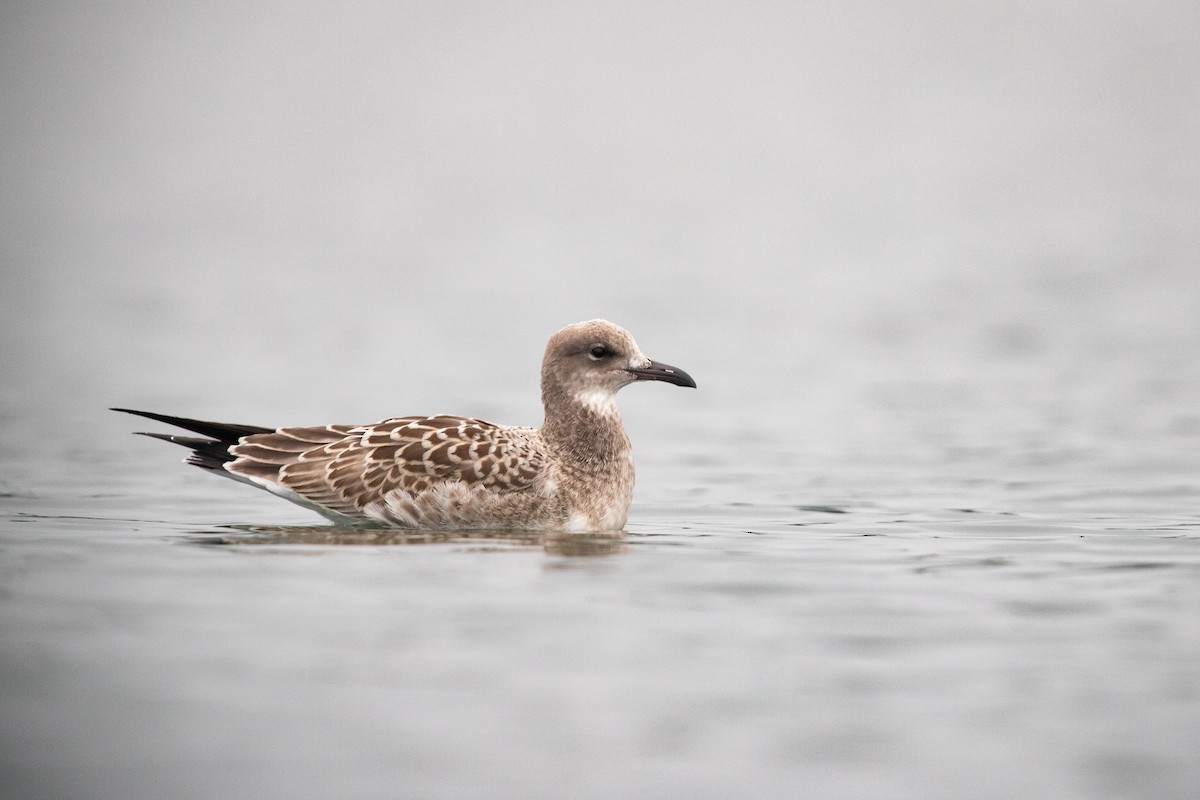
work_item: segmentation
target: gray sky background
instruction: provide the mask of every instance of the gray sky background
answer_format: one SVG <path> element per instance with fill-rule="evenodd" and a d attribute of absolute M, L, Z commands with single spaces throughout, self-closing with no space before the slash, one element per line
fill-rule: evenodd
<path fill-rule="evenodd" d="M 194 397 L 196 405 L 234 414 L 267 407 L 302 420 L 435 410 L 470 391 L 462 360 L 488 380 L 519 372 L 522 393 L 533 389 L 543 337 L 567 321 L 604 315 L 630 327 L 649 353 L 723 384 L 768 364 L 803 370 L 872 348 L 917 373 L 929 347 L 992 355 L 996 349 L 1081 355 L 1071 342 L 1084 335 L 1093 353 L 1130 341 L 1167 348 L 1196 341 L 1200 292 L 1200 7 L 1192 2 L 1039 2 L 585 3 L 6 3 L 0 13 L 0 249 L 5 281 L 0 306 L 9 415 L 34 406 L 68 414 L 81 397 L 104 404 Z M 217 381 L 245 392 L 222 400 Z"/>

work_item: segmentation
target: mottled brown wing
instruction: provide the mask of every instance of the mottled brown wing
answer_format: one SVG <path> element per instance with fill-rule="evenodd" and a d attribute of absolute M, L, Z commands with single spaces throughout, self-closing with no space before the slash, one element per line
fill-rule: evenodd
<path fill-rule="evenodd" d="M 443 415 L 432 417 L 406 417 L 386 420 L 370 426 L 328 426 L 321 428 L 285 428 L 273 433 L 248 436 L 229 451 L 239 457 L 226 468 L 236 473 L 273 482 L 304 497 L 308 501 L 343 514 L 356 515 L 370 503 L 397 489 L 413 496 L 441 482 L 454 481 L 503 493 L 529 490 L 545 460 L 532 429 L 503 427 L 475 419 Z"/>
<path fill-rule="evenodd" d="M 315 427 L 298 427 L 282 428 L 273 432 L 243 437 L 237 444 L 230 447 L 229 452 L 237 458 L 226 464 L 224 469 L 257 482 L 285 486 L 284 475 L 286 470 L 300 464 L 320 464 L 329 461 L 352 446 L 361 436 L 362 426 L 346 425 L 330 425 Z M 353 514 L 357 509 L 316 477 L 311 469 L 306 468 L 299 471 L 312 480 L 300 480 L 295 487 L 286 486 L 313 503 L 346 514 Z"/>

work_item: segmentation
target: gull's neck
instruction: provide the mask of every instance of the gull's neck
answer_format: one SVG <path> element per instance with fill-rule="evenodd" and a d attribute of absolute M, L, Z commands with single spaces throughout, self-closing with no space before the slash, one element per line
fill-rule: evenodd
<path fill-rule="evenodd" d="M 629 459 L 630 444 L 617 408 L 613 392 L 601 389 L 584 389 L 571 392 L 560 386 L 551 385 L 543 388 L 543 403 L 545 407 L 545 421 L 542 428 L 542 435 L 551 446 L 561 451 L 570 453 L 583 462 L 592 464 Z"/>

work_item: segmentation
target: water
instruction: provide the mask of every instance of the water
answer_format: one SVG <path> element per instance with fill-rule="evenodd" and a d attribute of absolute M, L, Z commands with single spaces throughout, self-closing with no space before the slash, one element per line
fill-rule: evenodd
<path fill-rule="evenodd" d="M 785 797 L 800 786 L 828 796 L 935 795 L 1186 796 L 1194 782 L 1197 555 L 1194 522 L 1146 529 L 1115 520 L 1083 522 L 945 513 L 895 521 L 882 508 L 851 524 L 796 509 L 702 509 L 684 517 L 678 509 L 647 508 L 625 551 L 603 556 L 560 556 L 531 545 L 471 541 L 401 547 L 210 543 L 238 536 L 162 523 L 52 519 L 10 524 L 5 611 L 7 726 L 21 734 L 7 751 L 22 767 L 8 778 L 31 796 L 214 796 L 227 793 L 488 796 L 618 795 L 717 796 L 740 790 Z"/>
<path fill-rule="evenodd" d="M 1200 787 L 1200 269 L 1200 101 L 1192 6 L 1059 3 L 1033 8 L 854 7 L 631 6 L 619 14 L 555 5 L 512 10 L 262 4 L 221 14 L 108 4 L 72 13 L 6 6 L 0 51 L 4 289 L 0 301 L 0 795 L 19 798 L 450 797 L 1195 798 Z M 461 537 L 337 532 L 306 511 L 179 464 L 178 449 L 128 434 L 153 425 L 104 410 L 117 405 L 251 424 L 363 422 L 399 414 L 451 411 L 514 424 L 538 424 L 536 363 L 546 336 L 563 324 L 602 315 L 630 328 L 648 356 L 688 369 L 700 387 L 632 386 L 619 397 L 640 469 L 625 537 Z"/>
<path fill-rule="evenodd" d="M 1196 429 L 1166 434 L 1192 417 L 1160 418 L 1161 436 L 1084 442 L 1075 425 L 1023 410 L 1026 427 L 1004 443 L 965 402 L 939 406 L 945 427 L 926 431 L 924 399 L 881 392 L 897 435 L 872 451 L 830 448 L 839 431 L 797 442 L 763 413 L 730 420 L 703 392 L 655 386 L 625 391 L 643 478 L 626 537 L 469 538 L 339 533 L 274 499 L 180 466 L 166 445 L 125 436 L 128 419 L 97 417 L 85 460 L 59 462 L 60 476 L 20 482 L 5 499 L 2 602 L 6 778 L 14 796 L 98 797 L 335 796 L 794 796 L 797 791 L 827 797 L 1188 797 L 1198 785 L 1193 747 L 1200 720 L 1200 526 Z"/>

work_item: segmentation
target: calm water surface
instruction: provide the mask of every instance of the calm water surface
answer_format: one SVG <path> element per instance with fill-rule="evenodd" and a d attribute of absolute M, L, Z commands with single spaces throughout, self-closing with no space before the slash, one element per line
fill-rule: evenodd
<path fill-rule="evenodd" d="M 701 392 L 624 392 L 643 478 L 626 537 L 446 537 L 337 531 L 274 499 L 184 468 L 168 446 L 127 436 L 129 419 L 93 415 L 106 440 L 60 446 L 74 457 L 48 464 L 33 438 L 15 431 L 7 462 L 38 466 L 9 481 L 4 503 L 0 616 L 8 782 L 21 797 L 714 797 L 1190 797 L 1200 784 L 1194 746 L 1200 730 L 1200 563 L 1196 438 L 1188 408 L 1148 399 L 1156 418 L 1136 424 L 1174 433 L 1086 440 L 1073 423 L 1030 413 L 1004 437 L 994 427 L 1007 412 L 989 401 L 942 398 L 936 430 L 911 383 L 883 381 L 852 409 L 829 410 L 832 432 L 779 430 L 766 400 L 732 423 L 705 395 Z M 838 421 L 851 416 L 880 446 L 859 449 Z"/>

